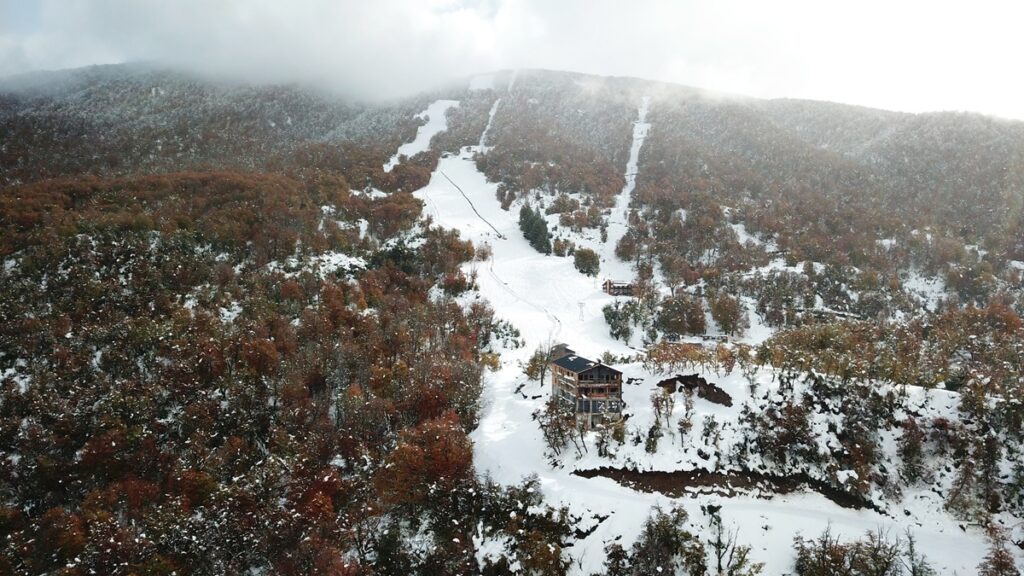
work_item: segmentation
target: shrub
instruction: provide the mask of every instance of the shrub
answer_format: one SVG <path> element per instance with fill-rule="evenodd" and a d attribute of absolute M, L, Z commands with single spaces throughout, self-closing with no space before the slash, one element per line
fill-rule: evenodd
<path fill-rule="evenodd" d="M 577 270 L 586 275 L 591 276 L 597 276 L 600 268 L 600 259 L 597 253 L 591 249 L 583 248 L 575 250 L 574 257 L 574 264 Z"/>

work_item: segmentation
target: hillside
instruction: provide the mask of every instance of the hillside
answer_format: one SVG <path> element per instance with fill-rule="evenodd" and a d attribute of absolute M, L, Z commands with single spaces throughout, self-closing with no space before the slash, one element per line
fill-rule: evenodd
<path fill-rule="evenodd" d="M 1024 123 L 960 114 L 904 114 L 819 102 L 741 98 L 644 80 L 533 70 L 493 73 L 396 103 L 358 103 L 295 86 L 228 86 L 146 64 L 33 75 L 0 83 L 0 199 L 0 573 L 546 574 L 869 574 L 976 574 L 983 563 L 1024 566 L 1024 284 Z M 584 430 L 550 394 L 549 350 L 560 342 L 623 373 L 624 420 Z M 600 289 L 605 278 L 632 283 L 633 297 L 613 297 Z"/>

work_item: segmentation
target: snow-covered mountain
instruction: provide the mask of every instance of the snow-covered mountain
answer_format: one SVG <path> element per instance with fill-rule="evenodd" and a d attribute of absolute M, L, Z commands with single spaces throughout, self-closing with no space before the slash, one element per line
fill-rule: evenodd
<path fill-rule="evenodd" d="M 971 574 L 1000 558 L 1024 567 L 1024 331 L 1019 315 L 1024 311 L 1024 124 L 962 114 L 911 115 L 818 102 L 758 100 L 635 79 L 532 70 L 496 72 L 397 103 L 353 103 L 298 87 L 228 86 L 150 66 L 125 65 L 19 78 L 0 84 L 0 174 L 0 287 L 5 297 L 0 335 L 1 510 L 6 538 L 0 568 L 26 573 L 66 566 L 182 569 L 200 558 L 194 572 L 745 574 L 902 574 L 927 563 L 938 574 Z M 549 350 L 559 343 L 623 372 L 623 421 L 583 430 L 551 397 Z M 601 289 L 605 278 L 632 284 L 632 296 L 612 296 Z M 64 542 L 55 553 L 31 543 L 47 536 Z M 109 532 L 117 535 L 116 553 L 96 545 Z"/>

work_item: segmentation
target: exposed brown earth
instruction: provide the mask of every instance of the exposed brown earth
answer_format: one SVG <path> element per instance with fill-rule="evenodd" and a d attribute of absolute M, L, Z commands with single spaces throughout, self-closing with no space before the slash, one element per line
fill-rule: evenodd
<path fill-rule="evenodd" d="M 681 392 L 684 388 L 691 391 L 696 390 L 697 396 L 710 402 L 728 407 L 732 407 L 732 399 L 730 395 L 721 388 L 696 374 L 689 375 L 678 375 L 674 377 L 660 381 L 657 386 L 676 392 Z"/>
<path fill-rule="evenodd" d="M 732 472 L 709 472 L 704 470 L 658 471 L 639 471 L 606 467 L 575 471 L 574 475 L 586 478 L 601 477 L 609 478 L 627 487 L 644 492 L 659 492 L 676 498 L 697 493 L 715 493 L 727 496 L 746 494 L 768 498 L 778 494 L 787 494 L 803 490 L 815 491 L 839 506 L 850 509 L 870 509 L 884 514 L 875 504 L 862 497 L 848 493 L 825 482 L 810 477 L 803 473 L 779 476 L 746 471 Z"/>

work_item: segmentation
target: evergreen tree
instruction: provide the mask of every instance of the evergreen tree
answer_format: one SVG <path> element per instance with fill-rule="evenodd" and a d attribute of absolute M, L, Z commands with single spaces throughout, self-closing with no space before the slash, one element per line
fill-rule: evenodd
<path fill-rule="evenodd" d="M 548 254 L 552 253 L 550 234 L 548 230 L 546 221 L 541 213 L 535 210 L 527 204 L 524 204 L 520 211 L 519 220 L 519 226 L 525 237 L 532 247 L 541 253 Z"/>
<path fill-rule="evenodd" d="M 646 521 L 638 538 L 632 547 L 631 562 L 632 574 L 636 576 L 658 574 L 702 575 L 707 573 L 706 554 L 704 546 L 686 527 L 688 516 L 682 508 L 674 508 L 667 512 L 656 507 L 651 517 Z"/>
<path fill-rule="evenodd" d="M 641 320 L 641 310 L 635 299 L 629 299 L 624 303 L 616 302 L 604 306 L 602 310 L 606 321 L 609 327 L 609 333 L 615 339 L 625 342 L 629 341 L 633 333 L 633 325 Z"/>

